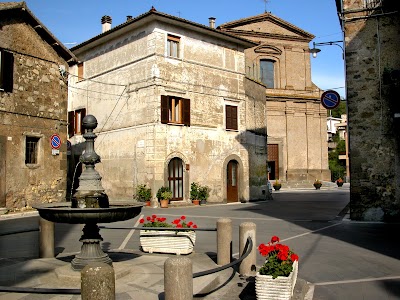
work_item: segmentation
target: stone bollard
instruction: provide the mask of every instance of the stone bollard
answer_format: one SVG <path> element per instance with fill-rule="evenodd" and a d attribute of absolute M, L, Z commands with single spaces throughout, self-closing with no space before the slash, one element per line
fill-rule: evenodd
<path fill-rule="evenodd" d="M 193 279 L 192 262 L 189 258 L 185 257 L 171 257 L 166 260 L 164 264 L 164 282 L 165 300 L 193 300 Z"/>
<path fill-rule="evenodd" d="M 99 300 L 115 300 L 115 275 L 113 267 L 105 263 L 95 262 L 87 265 L 82 269 L 81 274 L 81 300 L 90 300 L 94 299 Z"/>
<path fill-rule="evenodd" d="M 42 258 L 51 258 L 55 257 L 54 250 L 54 223 L 46 220 L 42 218 L 39 218 L 39 257 Z"/>
<path fill-rule="evenodd" d="M 246 242 L 248 237 L 251 237 L 253 243 L 253 247 L 250 253 L 241 263 L 239 267 L 239 272 L 241 275 L 250 276 L 255 274 L 256 268 L 256 224 L 251 222 L 245 222 L 240 225 L 239 230 L 239 252 L 241 257 L 244 250 Z"/>
<path fill-rule="evenodd" d="M 217 222 L 217 265 L 223 265 L 231 263 L 232 253 L 232 221 L 227 218 L 220 218 Z"/>

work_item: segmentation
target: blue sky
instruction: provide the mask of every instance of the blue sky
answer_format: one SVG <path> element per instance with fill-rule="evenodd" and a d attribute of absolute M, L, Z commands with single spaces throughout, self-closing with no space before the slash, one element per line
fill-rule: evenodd
<path fill-rule="evenodd" d="M 92 37 L 101 33 L 101 25 L 100 20 L 103 15 L 108 15 L 112 17 L 113 27 L 126 21 L 126 16 L 130 15 L 134 17 L 146 12 L 153 6 L 159 11 L 193 21 L 201 24 L 208 25 L 208 17 L 215 17 L 217 26 L 223 23 L 260 14 L 265 11 L 265 0 L 203 0 L 199 1 L 181 0 L 77 0 L 60 1 L 56 0 L 26 0 L 28 7 L 41 22 L 63 43 L 70 48 L 76 43 L 80 43 Z M 313 42 L 325 42 L 342 40 L 342 34 L 335 6 L 335 0 L 271 0 L 267 2 L 267 10 L 276 16 L 285 20 L 316 36 Z M 338 46 L 320 46 L 321 51 L 316 58 L 311 59 L 312 69 L 312 81 L 322 89 L 334 89 L 344 96 L 344 62 L 342 58 L 342 51 Z"/>

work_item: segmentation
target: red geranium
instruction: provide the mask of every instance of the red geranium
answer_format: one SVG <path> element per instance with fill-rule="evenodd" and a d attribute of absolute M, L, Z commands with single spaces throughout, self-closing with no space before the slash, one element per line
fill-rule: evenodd
<path fill-rule="evenodd" d="M 266 244 L 260 244 L 258 248 L 259 252 L 262 256 L 266 257 L 266 261 L 260 269 L 259 272 L 262 275 L 272 275 L 273 279 L 279 276 L 289 276 L 293 269 L 293 263 L 299 259 L 298 255 L 291 251 L 287 245 L 281 244 L 279 243 L 280 239 L 276 236 L 273 236 L 270 242 Z"/>
<path fill-rule="evenodd" d="M 195 224 L 191 221 L 186 223 L 185 220 L 186 220 L 186 216 L 182 216 L 172 221 L 171 224 L 167 223 L 165 217 L 158 217 L 157 215 L 153 214 L 152 216 L 148 216 L 145 218 L 140 219 L 139 222 L 144 227 L 169 227 L 174 228 L 172 227 L 179 228 L 197 228 L 197 225 Z"/>

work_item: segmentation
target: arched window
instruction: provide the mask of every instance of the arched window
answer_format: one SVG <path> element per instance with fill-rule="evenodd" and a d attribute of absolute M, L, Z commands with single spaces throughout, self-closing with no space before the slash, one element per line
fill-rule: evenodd
<path fill-rule="evenodd" d="M 173 194 L 173 196 L 171 200 L 183 200 L 183 161 L 179 158 L 174 158 L 169 162 L 168 169 L 168 177 L 169 187 L 171 190 Z"/>
<path fill-rule="evenodd" d="M 274 63 L 276 63 L 272 60 L 268 60 L 264 59 L 262 60 L 260 60 L 260 81 L 266 85 L 268 89 L 269 88 L 274 88 Z"/>

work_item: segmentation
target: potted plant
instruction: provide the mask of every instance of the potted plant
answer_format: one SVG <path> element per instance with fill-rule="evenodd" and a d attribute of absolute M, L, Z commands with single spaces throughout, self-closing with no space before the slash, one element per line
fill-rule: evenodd
<path fill-rule="evenodd" d="M 191 185 L 190 195 L 190 199 L 191 199 L 193 204 L 198 205 L 199 205 L 200 202 L 199 197 L 199 189 L 200 185 L 196 182 L 192 182 Z"/>
<path fill-rule="evenodd" d="M 207 186 L 200 186 L 199 190 L 197 191 L 199 192 L 198 196 L 200 200 L 200 204 L 204 205 L 205 203 L 206 205 L 207 198 L 208 200 L 210 188 Z"/>
<path fill-rule="evenodd" d="M 173 253 L 178 255 L 191 253 L 195 244 L 196 234 L 193 229 L 197 229 L 197 225 L 190 221 L 186 221 L 186 216 L 182 216 L 174 220 L 170 223 L 167 222 L 166 218 L 155 215 L 140 219 L 140 223 L 146 229 L 140 230 L 140 242 L 142 251 L 151 253 L 155 252 L 166 253 Z M 163 230 L 151 229 L 159 227 L 171 228 L 171 230 Z M 174 228 L 187 228 L 187 230 L 174 230 Z"/>
<path fill-rule="evenodd" d="M 260 244 L 258 248 L 260 254 L 267 259 L 256 274 L 255 289 L 256 287 L 256 295 L 258 299 L 278 299 L 287 300 L 291 299 L 297 279 L 298 269 L 298 255 L 293 252 L 288 246 L 279 243 L 280 239 L 276 236 L 273 236 L 268 244 Z"/>
<path fill-rule="evenodd" d="M 336 183 L 338 187 L 342 187 L 344 182 L 342 178 L 340 178 L 336 180 Z"/>
<path fill-rule="evenodd" d="M 316 189 L 319 190 L 321 188 L 322 184 L 322 182 L 320 180 L 316 179 L 313 184 Z"/>
<path fill-rule="evenodd" d="M 281 182 L 280 184 L 279 180 L 276 179 L 273 185 L 274 189 L 274 190 L 279 191 L 281 187 Z"/>
<path fill-rule="evenodd" d="M 163 208 L 167 208 L 168 206 L 169 201 L 172 197 L 172 193 L 169 187 L 167 187 L 161 186 L 157 192 L 156 196 L 160 203 L 160 206 Z"/>
<path fill-rule="evenodd" d="M 151 188 L 147 187 L 146 184 L 141 184 L 136 187 L 136 193 L 134 196 L 135 199 L 139 202 L 146 202 L 146 206 L 150 206 L 151 194 Z"/>

